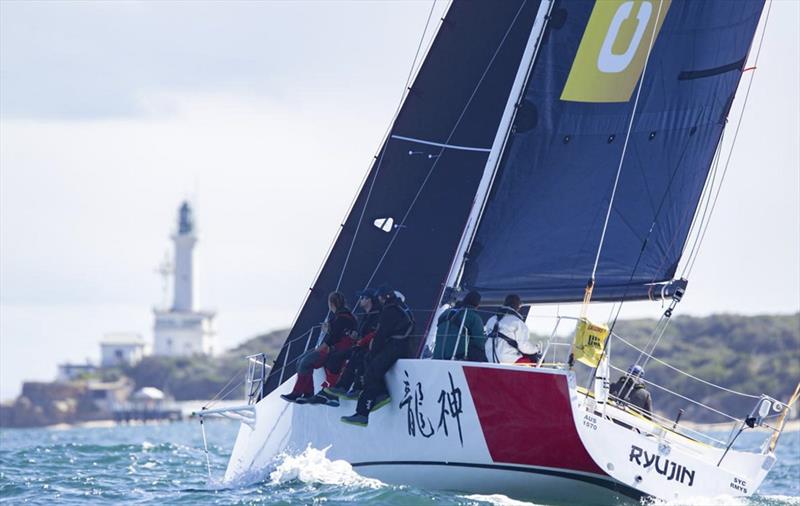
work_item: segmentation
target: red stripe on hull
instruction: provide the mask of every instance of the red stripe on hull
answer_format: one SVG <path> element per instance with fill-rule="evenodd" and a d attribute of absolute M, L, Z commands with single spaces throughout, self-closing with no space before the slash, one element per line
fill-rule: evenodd
<path fill-rule="evenodd" d="M 576 430 L 571 409 L 567 379 L 565 375 L 464 366 L 464 372 L 491 457 L 495 462 L 499 462 L 567 469 L 606 475 L 595 463 L 584 447 Z"/>

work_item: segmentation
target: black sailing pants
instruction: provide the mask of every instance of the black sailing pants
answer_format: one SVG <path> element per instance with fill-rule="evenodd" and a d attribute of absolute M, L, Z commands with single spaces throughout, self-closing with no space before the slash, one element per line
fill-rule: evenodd
<path fill-rule="evenodd" d="M 359 389 L 363 386 L 363 381 L 362 377 L 364 373 L 366 366 L 368 350 L 366 347 L 355 347 L 350 350 L 350 354 L 347 365 L 336 385 L 337 388 L 342 388 L 348 390 L 352 387 Z"/>
<path fill-rule="evenodd" d="M 359 398 L 357 406 L 356 413 L 361 415 L 368 416 L 371 408 L 377 398 L 382 395 L 387 395 L 388 391 L 385 380 L 385 375 L 398 359 L 403 358 L 408 358 L 411 354 L 409 349 L 410 345 L 408 338 L 404 339 L 389 339 L 389 342 L 380 350 L 371 356 L 364 375 L 364 389 Z"/>

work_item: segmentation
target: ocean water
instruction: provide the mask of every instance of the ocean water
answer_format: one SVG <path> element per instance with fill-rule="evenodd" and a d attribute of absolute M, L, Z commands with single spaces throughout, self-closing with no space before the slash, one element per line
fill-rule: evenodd
<path fill-rule="evenodd" d="M 234 488 L 223 488 L 213 482 L 222 477 L 238 425 L 227 421 L 206 422 L 212 478 L 209 482 L 199 423 L 190 421 L 171 424 L 93 428 L 0 430 L 0 503 L 54 504 L 116 503 L 137 504 L 338 504 L 366 503 L 396 505 L 528 505 L 501 495 L 480 496 L 422 490 L 411 487 L 392 486 L 360 476 L 345 461 L 328 461 L 323 450 L 310 448 L 298 455 L 285 456 L 257 482 Z M 726 506 L 800 505 L 800 430 L 784 434 L 778 454 L 779 460 L 755 497 L 745 500 L 722 497 L 707 498 L 699 503 Z M 744 444 L 757 446 L 758 434 L 744 434 L 741 439 Z"/>

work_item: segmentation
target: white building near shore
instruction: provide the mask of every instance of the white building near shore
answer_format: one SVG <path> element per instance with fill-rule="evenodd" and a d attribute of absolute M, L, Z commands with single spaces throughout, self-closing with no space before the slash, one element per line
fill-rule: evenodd
<path fill-rule="evenodd" d="M 198 354 L 209 355 L 214 353 L 215 332 L 213 322 L 215 314 L 213 311 L 195 309 L 194 284 L 194 250 L 197 240 L 192 210 L 188 202 L 183 202 L 179 210 L 177 231 L 171 237 L 174 243 L 173 298 L 172 308 L 166 309 L 154 309 L 154 343 L 153 354 L 165 356 L 189 356 Z"/>
<path fill-rule="evenodd" d="M 146 354 L 146 346 L 144 341 L 139 334 L 129 333 L 111 333 L 104 336 L 100 343 L 101 353 L 101 367 L 112 367 L 122 365 L 136 365 Z"/>

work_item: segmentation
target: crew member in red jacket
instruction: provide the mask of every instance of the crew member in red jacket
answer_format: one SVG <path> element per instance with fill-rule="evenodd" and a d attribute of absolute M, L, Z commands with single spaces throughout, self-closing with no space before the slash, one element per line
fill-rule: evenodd
<path fill-rule="evenodd" d="M 329 367 L 334 368 L 340 354 L 351 347 L 353 343 L 351 335 L 356 329 L 356 319 L 346 304 L 345 296 L 339 292 L 331 292 L 328 297 L 328 303 L 330 314 L 327 322 L 323 324 L 323 330 L 326 334 L 321 345 L 300 355 L 297 371 L 297 380 L 291 393 L 280 395 L 284 400 L 301 404 L 307 403 L 314 397 L 313 370 L 322 367 Z M 341 361 L 337 365 L 341 369 Z M 338 370 L 334 372 L 338 374 Z"/>

